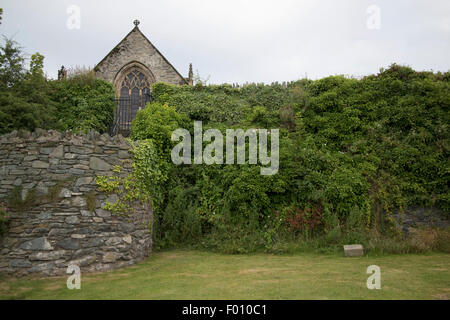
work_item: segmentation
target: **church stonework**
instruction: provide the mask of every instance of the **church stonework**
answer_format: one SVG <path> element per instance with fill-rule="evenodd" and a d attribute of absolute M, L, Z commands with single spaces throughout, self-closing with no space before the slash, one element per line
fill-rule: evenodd
<path fill-rule="evenodd" d="M 162 82 L 170 84 L 183 85 L 188 84 L 189 80 L 184 78 L 157 49 L 138 28 L 139 21 L 135 20 L 135 26 L 123 40 L 94 68 L 95 75 L 100 78 L 113 83 L 116 89 L 116 94 L 118 98 L 122 97 L 126 92 L 128 97 L 133 95 L 133 87 L 137 81 L 126 81 L 128 76 L 133 77 L 129 74 L 134 74 L 139 83 L 135 94 L 142 96 L 143 91 L 156 82 Z"/>
<path fill-rule="evenodd" d="M 96 77 L 110 82 L 114 85 L 116 94 L 116 107 L 114 124 L 110 133 L 113 135 L 120 133 L 124 136 L 128 136 L 130 132 L 131 124 L 138 111 L 143 109 L 149 101 L 151 103 L 151 86 L 157 82 L 163 82 L 168 84 L 181 85 L 192 85 L 193 81 L 192 64 L 190 66 L 188 79 L 183 77 L 145 36 L 138 27 L 140 21 L 136 20 L 134 22 L 135 26 L 116 47 L 114 47 L 108 55 L 94 67 Z"/>

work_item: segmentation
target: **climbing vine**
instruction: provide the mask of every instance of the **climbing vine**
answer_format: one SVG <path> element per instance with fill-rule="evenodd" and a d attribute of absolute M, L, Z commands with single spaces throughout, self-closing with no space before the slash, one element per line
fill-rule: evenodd
<path fill-rule="evenodd" d="M 133 211 L 133 202 L 138 201 L 142 203 L 150 203 L 153 209 L 157 209 L 161 204 L 164 195 L 162 187 L 167 179 L 167 172 L 170 164 L 159 157 L 151 139 L 139 141 L 131 150 L 134 159 L 131 162 L 132 171 L 126 174 L 123 166 L 114 166 L 112 176 L 97 176 L 96 181 L 99 190 L 109 195 L 113 194 L 117 195 L 117 200 L 113 202 L 106 201 L 104 209 L 109 210 L 115 214 L 128 215 Z"/>
<path fill-rule="evenodd" d="M 0 236 L 4 233 L 5 233 L 7 229 L 10 222 L 10 216 L 8 206 L 7 208 L 6 204 L 0 203 Z"/>

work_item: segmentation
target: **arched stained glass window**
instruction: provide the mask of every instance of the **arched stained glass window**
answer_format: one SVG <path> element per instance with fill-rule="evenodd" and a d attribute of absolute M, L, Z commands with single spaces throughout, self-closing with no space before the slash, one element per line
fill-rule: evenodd
<path fill-rule="evenodd" d="M 135 88 L 139 89 L 140 93 L 141 96 L 142 94 L 142 89 L 150 87 L 150 83 L 143 73 L 141 72 L 137 69 L 133 69 L 127 75 L 122 82 L 121 87 L 123 88 L 125 87 L 131 90 Z"/>
<path fill-rule="evenodd" d="M 118 88 L 118 106 L 116 116 L 116 121 L 121 131 L 126 134 L 129 131 L 132 120 L 135 118 L 138 111 L 144 108 L 146 103 L 151 101 L 151 96 L 150 91 L 151 85 L 155 80 L 149 79 L 141 69 L 137 66 L 129 69 L 125 72 L 120 80 Z"/>
<path fill-rule="evenodd" d="M 150 101 L 150 83 L 146 76 L 137 68 L 133 68 L 123 79 L 121 84 L 120 93 L 120 108 L 119 115 L 121 119 L 121 122 L 129 123 L 133 120 L 139 110 L 145 107 L 146 102 Z"/>

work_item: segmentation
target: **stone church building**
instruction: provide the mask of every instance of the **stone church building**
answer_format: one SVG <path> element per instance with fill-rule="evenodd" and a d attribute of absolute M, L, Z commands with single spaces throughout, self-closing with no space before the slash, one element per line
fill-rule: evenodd
<path fill-rule="evenodd" d="M 112 83 L 115 87 L 117 100 L 116 119 L 115 128 L 113 128 L 114 133 L 120 132 L 126 135 L 129 130 L 131 122 L 136 115 L 137 111 L 143 108 L 147 102 L 151 101 L 151 85 L 156 82 L 161 82 L 178 85 L 192 85 L 193 81 L 192 65 L 190 65 L 188 78 L 184 78 L 175 68 L 148 39 L 139 29 L 139 21 L 135 19 L 134 23 L 135 27 L 126 35 L 124 39 L 109 52 L 94 68 L 96 77 L 103 79 Z"/>

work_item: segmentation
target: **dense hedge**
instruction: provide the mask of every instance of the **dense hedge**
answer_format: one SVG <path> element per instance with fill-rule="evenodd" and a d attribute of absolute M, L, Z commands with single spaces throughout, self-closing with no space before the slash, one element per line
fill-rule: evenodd
<path fill-rule="evenodd" d="M 85 131 L 93 129 L 103 133 L 109 130 L 114 118 L 114 90 L 111 84 L 101 80 L 96 80 L 89 84 L 80 83 L 75 78 L 63 81 L 44 81 L 39 85 L 21 83 L 10 89 L 0 91 L 0 133 L 5 133 L 15 130 L 22 129 L 32 131 L 37 128 L 62 130 Z"/>
<path fill-rule="evenodd" d="M 449 213 L 449 134 L 450 78 L 448 73 L 417 72 L 407 67 L 394 65 L 378 74 L 359 79 L 334 76 L 314 81 L 303 80 L 285 85 L 252 85 L 236 88 L 228 85 L 181 87 L 158 83 L 153 86 L 154 101 L 160 106 L 165 104 L 171 118 L 189 117 L 190 121 L 202 119 L 204 128 L 281 128 L 280 141 L 280 172 L 273 176 L 261 176 L 258 165 L 172 165 L 169 152 L 161 150 L 167 162 L 168 178 L 161 193 L 164 201 L 157 211 L 155 233 L 157 246 L 164 247 L 187 243 L 194 243 L 228 252 L 243 252 L 262 247 L 270 248 L 283 236 L 325 235 L 332 242 L 337 237 L 363 242 L 364 234 L 375 229 L 381 232 L 392 232 L 392 213 L 413 205 L 438 207 Z M 153 121 L 160 121 L 161 116 L 154 117 L 155 110 L 162 110 L 151 106 L 139 113 L 132 126 L 132 137 L 159 139 L 148 131 Z M 180 115 L 176 115 L 170 107 L 174 107 Z"/>
<path fill-rule="evenodd" d="M 9 132 L 13 130 L 22 129 L 32 131 L 37 128 L 62 130 L 87 131 L 94 129 L 101 132 L 106 132 L 112 124 L 113 118 L 115 92 L 112 84 L 94 77 L 91 72 L 78 73 L 63 81 L 48 80 L 44 77 L 43 70 L 44 57 L 38 53 L 32 55 L 29 70 L 24 67 L 25 58 L 18 44 L 11 40 L 6 39 L 4 45 L 0 47 L 0 134 Z"/>
<path fill-rule="evenodd" d="M 88 131 L 92 129 L 102 133 L 107 132 L 111 127 L 114 119 L 114 115 L 115 101 L 114 103 L 115 91 L 113 85 L 110 83 L 101 79 L 87 78 L 84 79 L 80 76 L 61 81 L 55 81 L 49 82 L 50 89 L 50 98 L 55 102 L 56 108 L 56 118 L 57 116 L 56 128 L 61 130 Z"/>

